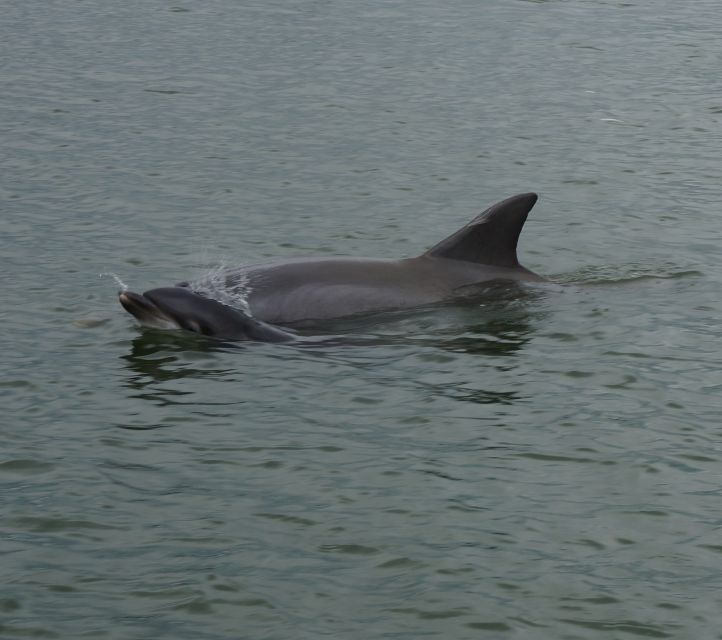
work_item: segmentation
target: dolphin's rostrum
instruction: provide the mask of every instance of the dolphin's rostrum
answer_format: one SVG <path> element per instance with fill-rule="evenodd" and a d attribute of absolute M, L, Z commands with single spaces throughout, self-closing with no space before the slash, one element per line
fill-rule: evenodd
<path fill-rule="evenodd" d="M 274 325 L 290 326 L 351 316 L 420 307 L 473 297 L 475 290 L 481 291 L 484 284 L 494 280 L 539 281 L 544 279 L 519 264 L 516 252 L 518 238 L 529 212 L 537 200 L 537 194 L 528 193 L 514 196 L 495 204 L 458 231 L 417 257 L 400 259 L 355 258 L 301 258 L 239 267 L 223 271 L 224 287 L 235 291 L 241 284 L 248 293 L 246 302 L 251 315 L 193 291 L 193 283 L 147 291 L 143 295 L 125 291 L 119 294 L 121 305 L 143 324 L 184 329 L 219 338 L 276 342 L 292 340 L 295 336 Z"/>

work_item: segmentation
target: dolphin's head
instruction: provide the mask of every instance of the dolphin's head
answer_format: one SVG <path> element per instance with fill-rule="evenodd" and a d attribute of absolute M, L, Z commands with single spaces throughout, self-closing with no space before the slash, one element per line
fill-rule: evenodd
<path fill-rule="evenodd" d="M 281 330 L 261 322 L 239 311 L 214 300 L 199 295 L 186 288 L 178 287 L 168 287 L 149 290 L 142 294 L 126 291 L 119 293 L 120 304 L 144 325 L 158 328 L 183 329 L 207 336 L 236 340 L 248 339 L 278 342 L 292 339 L 291 335 Z"/>

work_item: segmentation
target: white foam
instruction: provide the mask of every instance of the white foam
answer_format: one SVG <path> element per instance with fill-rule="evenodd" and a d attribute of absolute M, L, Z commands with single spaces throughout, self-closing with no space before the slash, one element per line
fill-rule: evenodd
<path fill-rule="evenodd" d="M 211 269 L 199 278 L 189 282 L 189 288 L 195 292 L 250 315 L 250 309 L 248 299 L 252 289 L 247 275 L 243 273 L 231 272 L 224 264 Z"/>

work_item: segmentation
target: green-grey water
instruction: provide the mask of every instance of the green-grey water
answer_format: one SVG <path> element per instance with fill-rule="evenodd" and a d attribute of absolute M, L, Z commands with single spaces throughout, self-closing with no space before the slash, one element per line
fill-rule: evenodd
<path fill-rule="evenodd" d="M 144 639 L 497 639 L 722 638 L 722 392 L 720 216 L 722 174 L 721 21 L 717 3 L 483 0 L 356 2 L 289 1 L 232 2 L 52 0 L 40 3 L 4 2 L 0 22 L 0 250 L 3 264 L 0 452 L 0 637 Z M 411 256 L 440 240 L 498 199 L 530 189 L 542 195 L 521 236 L 520 259 L 553 283 L 497 295 L 476 305 L 338 324 L 341 340 L 315 347 L 213 344 L 188 334 L 143 330 L 117 304 L 115 275 L 136 291 L 199 276 L 209 267 L 297 255 Z"/>

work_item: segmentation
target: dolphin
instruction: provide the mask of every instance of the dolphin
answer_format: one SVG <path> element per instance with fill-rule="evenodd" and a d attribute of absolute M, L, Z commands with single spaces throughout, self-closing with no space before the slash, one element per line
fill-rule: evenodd
<path fill-rule="evenodd" d="M 232 340 L 247 340 L 269 342 L 285 342 L 295 339 L 294 335 L 256 319 L 243 312 L 212 299 L 201 296 L 185 288 L 177 287 L 167 287 L 150 290 L 142 294 L 126 291 L 119 293 L 119 300 L 122 306 L 143 324 L 158 328 L 183 329 L 208 336 Z"/>
<path fill-rule="evenodd" d="M 542 277 L 520 265 L 516 250 L 520 232 L 538 197 L 534 192 L 510 197 L 488 208 L 459 230 L 417 257 L 396 259 L 338 257 L 296 258 L 226 269 L 221 274 L 221 292 L 243 293 L 248 312 L 224 304 L 203 294 L 201 282 L 183 282 L 173 287 L 153 289 L 141 294 L 125 291 L 119 294 L 120 304 L 143 324 L 188 330 L 217 338 L 279 342 L 294 340 L 296 335 L 279 327 L 307 326 L 338 318 L 429 306 L 479 297 L 492 281 L 545 281 Z"/>

